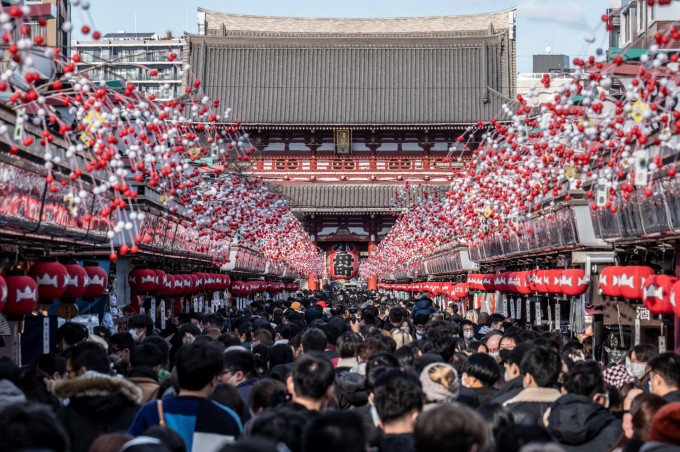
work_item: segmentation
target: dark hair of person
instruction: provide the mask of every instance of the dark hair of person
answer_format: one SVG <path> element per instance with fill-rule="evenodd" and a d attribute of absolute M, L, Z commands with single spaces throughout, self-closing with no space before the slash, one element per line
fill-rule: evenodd
<path fill-rule="evenodd" d="M 490 326 L 496 323 L 501 323 L 505 321 L 505 317 L 501 314 L 498 313 L 494 313 L 489 316 L 487 324 Z"/>
<path fill-rule="evenodd" d="M 252 324 L 249 322 L 245 322 L 247 323 L 244 323 L 238 327 L 238 334 L 244 336 L 245 342 L 251 342 L 252 340 Z"/>
<path fill-rule="evenodd" d="M 400 366 L 399 362 L 394 355 L 386 352 L 380 352 L 371 356 L 366 363 L 366 387 L 369 391 L 373 389 L 373 386 L 377 378 L 383 373 L 390 370 L 399 370 Z"/>
<path fill-rule="evenodd" d="M 437 406 L 420 414 L 416 420 L 414 433 L 415 447 L 415 452 L 452 451 L 485 450 L 490 443 L 489 434 L 490 430 L 479 414 L 467 407 L 457 403 L 450 403 Z"/>
<path fill-rule="evenodd" d="M 554 441 L 547 429 L 541 425 L 533 424 L 515 424 L 503 429 L 499 434 L 495 450 L 498 452 L 519 452 L 526 444 L 549 444 Z"/>
<path fill-rule="evenodd" d="M 152 335 L 153 336 L 148 336 L 144 339 L 144 343 L 147 343 L 155 345 L 158 347 L 161 353 L 162 361 L 157 364 L 164 366 L 168 365 L 169 355 L 169 350 L 170 348 L 168 342 L 164 338 L 160 336 Z"/>
<path fill-rule="evenodd" d="M 373 337 L 369 337 L 360 344 L 357 348 L 356 353 L 357 359 L 361 362 L 365 362 L 374 354 L 387 351 L 387 348 L 383 342 L 378 339 Z"/>
<path fill-rule="evenodd" d="M 222 330 L 223 326 L 224 326 L 225 320 L 224 318 L 221 314 L 217 313 L 211 313 L 213 314 L 208 314 L 204 316 L 203 321 L 204 323 L 208 323 L 214 328 L 216 328 Z"/>
<path fill-rule="evenodd" d="M 289 340 L 291 336 L 291 329 L 289 325 L 287 324 L 279 324 L 275 329 L 275 333 L 279 335 L 282 339 Z"/>
<path fill-rule="evenodd" d="M 469 356 L 465 367 L 465 371 L 468 375 L 476 378 L 487 387 L 491 387 L 497 382 L 500 377 L 500 370 L 496 360 L 487 354 L 480 353 L 476 353 Z"/>
<path fill-rule="evenodd" d="M 380 418 L 383 424 L 397 420 L 414 411 L 419 412 L 423 409 L 424 397 L 420 381 L 414 374 L 400 371 L 401 370 L 389 370 L 379 375 L 373 383 L 373 402 Z"/>
<path fill-rule="evenodd" d="M 328 389 L 333 383 L 335 375 L 333 365 L 326 357 L 319 353 L 306 353 L 296 361 L 291 374 L 293 380 L 295 393 L 296 396 L 307 398 L 314 400 L 319 400 L 324 397 Z"/>
<path fill-rule="evenodd" d="M 539 387 L 556 387 L 562 368 L 562 364 L 560 356 L 552 350 L 538 347 L 531 353 L 525 355 L 520 365 L 520 370 L 522 375 L 529 374 L 533 377 Z"/>
<path fill-rule="evenodd" d="M 110 360 L 106 349 L 97 343 L 91 342 L 82 342 L 72 347 L 73 349 L 70 355 L 71 367 L 75 372 L 84 367 L 87 370 L 107 374 L 111 373 Z"/>
<path fill-rule="evenodd" d="M 254 375 L 261 376 L 269 374 L 269 347 L 263 344 L 257 344 L 252 350 L 253 356 L 255 360 L 256 370 L 256 374 Z"/>
<path fill-rule="evenodd" d="M 639 362 L 649 362 L 652 358 L 658 354 L 658 349 L 654 345 L 648 344 L 638 344 L 633 347 L 630 351 L 629 356 L 631 356 L 634 351 L 636 359 Z"/>
<path fill-rule="evenodd" d="M 243 349 L 231 349 L 224 352 L 224 369 L 235 371 L 240 371 L 247 377 L 253 377 L 257 375 L 257 366 L 253 352 Z"/>
<path fill-rule="evenodd" d="M 115 433 L 109 433 L 103 434 L 97 437 L 90 447 L 90 451 L 96 451 L 109 452 L 118 451 L 129 441 L 134 440 L 133 436 L 125 432 L 117 432 Z"/>
<path fill-rule="evenodd" d="M 414 365 L 416 354 L 413 347 L 411 347 L 409 343 L 397 349 L 392 355 L 397 359 L 400 368 L 404 371 L 414 371 Z"/>
<path fill-rule="evenodd" d="M 242 412 L 243 414 L 244 403 L 237 389 L 232 385 L 221 383 L 219 381 L 214 390 L 210 396 L 210 399 L 233 410 L 239 417 Z"/>
<path fill-rule="evenodd" d="M 634 433 L 633 438 L 627 438 L 623 432 L 616 442 L 611 448 L 611 451 L 620 448 L 627 451 L 626 445 L 634 438 L 642 442 L 646 442 L 650 441 L 649 434 L 654 416 L 668 402 L 661 397 L 648 393 L 641 393 L 632 400 L 630 407 L 630 413 L 632 417 L 631 421 Z"/>
<path fill-rule="evenodd" d="M 598 363 L 594 361 L 582 361 L 574 364 L 567 374 L 564 384 L 564 386 L 568 393 L 573 394 L 581 395 L 591 399 L 596 394 L 605 391 L 605 384 L 601 369 Z"/>
<path fill-rule="evenodd" d="M 277 443 L 283 443 L 293 452 L 302 452 L 302 441 L 305 429 L 308 423 L 307 417 L 300 412 L 284 406 L 282 406 L 268 411 L 263 414 L 252 419 L 250 429 L 249 437 L 260 437 L 269 439 Z"/>
<path fill-rule="evenodd" d="M 87 328 L 83 325 L 79 323 L 73 322 L 67 322 L 57 329 L 56 337 L 56 341 L 59 342 L 63 339 L 68 345 L 74 345 L 83 341 L 88 338 L 88 333 Z"/>
<path fill-rule="evenodd" d="M 109 345 L 111 348 L 114 344 L 120 352 L 124 350 L 128 349 L 131 355 L 134 352 L 135 342 L 131 334 L 127 332 L 113 334 L 109 340 Z"/>
<path fill-rule="evenodd" d="M 305 432 L 303 439 L 303 451 L 311 451 L 322 450 L 326 452 L 365 452 L 367 445 L 367 437 L 362 417 L 351 411 L 327 411 L 314 418 Z"/>
<path fill-rule="evenodd" d="M 303 349 L 305 353 L 310 352 L 323 352 L 328 344 L 327 336 L 321 329 L 317 328 L 308 328 L 302 335 L 301 342 Z"/>
<path fill-rule="evenodd" d="M 396 351 L 397 345 L 396 341 L 389 335 L 390 336 L 383 334 L 379 334 L 375 336 L 375 337 L 382 342 L 385 346 L 387 352 L 389 353 L 393 353 Z"/>
<path fill-rule="evenodd" d="M 680 355 L 672 352 L 667 352 L 658 355 L 649 360 L 648 364 L 650 371 L 660 375 L 666 384 L 671 387 L 680 388 Z"/>
<path fill-rule="evenodd" d="M 128 329 L 138 328 L 142 328 L 146 330 L 146 335 L 149 336 L 154 333 L 154 324 L 153 320 L 150 315 L 146 314 L 139 314 L 130 317 L 128 321 Z"/>
<path fill-rule="evenodd" d="M 463 352 L 467 351 L 467 344 L 465 341 L 465 339 L 459 336 L 455 336 L 453 337 L 454 349 L 454 353 L 459 352 Z"/>
<path fill-rule="evenodd" d="M 202 389 L 216 378 L 220 374 L 224 367 L 224 359 L 218 349 L 206 343 L 194 343 L 181 346 L 176 355 L 176 363 L 175 367 L 177 372 L 178 383 L 181 389 L 192 391 L 197 391 Z"/>
<path fill-rule="evenodd" d="M 133 368 L 144 367 L 151 368 L 158 365 L 164 365 L 165 361 L 165 357 L 159 347 L 155 344 L 144 341 L 136 346 L 130 360 L 130 362 Z"/>
<path fill-rule="evenodd" d="M 178 331 L 178 335 L 181 340 L 186 333 L 190 334 L 196 338 L 201 335 L 201 331 L 200 327 L 192 323 L 185 323 L 179 327 Z"/>
<path fill-rule="evenodd" d="M 269 409 L 274 408 L 289 401 L 290 395 L 287 391 L 286 385 L 280 381 L 269 378 L 264 378 L 255 383 L 250 391 L 249 400 L 249 408 L 256 415 Z"/>
<path fill-rule="evenodd" d="M 9 451 L 48 450 L 54 452 L 70 452 L 70 442 L 68 434 L 56 416 L 48 406 L 36 403 L 17 403 L 6 407 L 0 413 L 0 450 Z"/>
<path fill-rule="evenodd" d="M 50 379 L 50 375 L 41 370 L 29 369 L 22 374 L 20 381 L 20 387 L 26 397 L 27 401 L 42 403 L 51 407 L 56 413 L 61 406 L 58 399 L 47 387 L 45 383 L 45 379 Z"/>
<path fill-rule="evenodd" d="M 5 356 L 6 357 L 0 357 L 0 380 L 6 379 L 10 381 L 16 385 L 16 386 L 20 386 L 21 370 L 14 361 L 10 358 Z"/>
<path fill-rule="evenodd" d="M 290 363 L 294 361 L 294 356 L 292 348 L 287 344 L 276 344 L 269 348 L 269 365 L 270 369 L 277 365 L 282 364 L 286 364 Z"/>
<path fill-rule="evenodd" d="M 469 342 L 468 347 L 468 351 L 473 353 L 477 353 L 479 352 L 479 348 L 482 346 L 486 347 L 486 346 L 483 342 L 475 340 L 473 340 Z"/>
<path fill-rule="evenodd" d="M 477 413 L 483 418 L 487 425 L 491 428 L 492 434 L 496 442 L 501 431 L 515 423 L 514 418 L 509 409 L 498 403 L 487 403 L 476 408 Z"/>
<path fill-rule="evenodd" d="M 241 345 L 241 341 L 238 332 L 229 332 L 221 334 L 218 341 L 225 345 L 225 347 L 237 346 Z"/>
<path fill-rule="evenodd" d="M 362 343 L 363 339 L 358 333 L 348 331 L 339 336 L 337 343 L 337 350 L 341 358 L 352 358 L 356 356 L 356 351 L 360 344 Z"/>
<path fill-rule="evenodd" d="M 268 329 L 261 328 L 253 332 L 252 336 L 254 341 L 259 341 L 259 343 L 268 347 L 273 345 L 274 341 L 273 335 Z"/>
<path fill-rule="evenodd" d="M 51 352 L 47 354 L 42 354 L 38 355 L 36 363 L 38 368 L 48 374 L 51 379 L 56 372 L 62 377 L 66 372 L 66 359 L 60 356 L 56 352 Z"/>
<path fill-rule="evenodd" d="M 182 437 L 175 431 L 169 428 L 158 425 L 154 425 L 147 429 L 142 435 L 145 436 L 158 439 L 171 452 L 186 452 L 186 446 Z"/>
<path fill-rule="evenodd" d="M 389 321 L 393 324 L 399 326 L 403 323 L 404 317 L 405 317 L 403 309 L 398 307 L 394 307 L 390 309 L 389 314 Z"/>

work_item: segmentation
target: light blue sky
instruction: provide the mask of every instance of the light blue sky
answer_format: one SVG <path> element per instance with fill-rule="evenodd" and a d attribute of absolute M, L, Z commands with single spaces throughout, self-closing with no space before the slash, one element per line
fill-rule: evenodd
<path fill-rule="evenodd" d="M 319 0 L 95 0 L 91 0 L 89 12 L 84 14 L 78 7 L 74 12 L 73 19 L 78 31 L 84 23 L 92 24 L 103 33 L 124 30 L 130 32 L 136 31 L 162 33 L 171 29 L 175 35 L 188 31 L 196 33 L 196 11 L 198 6 L 211 10 L 241 14 L 308 17 L 382 17 L 460 15 L 501 10 L 514 6 L 518 7 L 517 37 L 518 41 L 518 72 L 531 72 L 532 55 L 545 53 L 547 47 L 551 47 L 552 53 L 565 53 L 573 57 L 592 54 L 598 46 L 607 46 L 600 17 L 609 5 L 609 0 L 413 0 L 346 0 L 335 2 Z M 597 38 L 594 44 L 588 45 L 583 38 L 588 34 L 593 34 Z M 73 34 L 75 39 L 83 39 L 79 31 Z"/>

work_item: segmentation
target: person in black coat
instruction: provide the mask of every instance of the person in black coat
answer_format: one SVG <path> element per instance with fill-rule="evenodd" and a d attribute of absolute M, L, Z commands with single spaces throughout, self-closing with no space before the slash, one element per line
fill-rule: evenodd
<path fill-rule="evenodd" d="M 57 414 L 69 435 L 73 452 L 88 452 L 91 445 L 98 436 L 106 433 L 125 432 L 132 423 L 138 410 L 142 395 L 141 389 L 129 381 L 109 375 L 110 369 L 108 352 L 101 346 L 92 342 L 85 342 L 74 346 L 67 364 L 68 379 L 55 383 L 54 392 L 61 399 L 69 402 Z"/>
<path fill-rule="evenodd" d="M 564 385 L 568 393 L 559 398 L 551 405 L 548 417 L 548 430 L 566 451 L 577 450 L 609 450 L 622 432 L 621 422 L 608 410 L 609 398 L 606 386 L 599 365 L 595 362 L 577 362 L 567 376 Z"/>
<path fill-rule="evenodd" d="M 648 362 L 650 370 L 649 374 L 650 376 L 649 380 L 652 393 L 661 397 L 669 403 L 680 402 L 680 355 L 672 352 L 668 352 L 657 355 Z"/>

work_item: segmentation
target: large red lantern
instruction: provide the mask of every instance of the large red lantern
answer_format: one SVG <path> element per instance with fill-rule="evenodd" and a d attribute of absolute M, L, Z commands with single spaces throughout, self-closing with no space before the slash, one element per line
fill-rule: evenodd
<path fill-rule="evenodd" d="M 232 281 L 231 283 L 230 290 L 231 294 L 237 296 L 245 296 L 246 294 L 246 290 L 247 290 L 245 282 L 241 281 Z"/>
<path fill-rule="evenodd" d="M 670 299 L 671 289 L 679 281 L 675 277 L 667 275 L 652 275 L 646 278 L 643 288 L 643 303 L 652 314 L 673 314 L 674 310 Z"/>
<path fill-rule="evenodd" d="M 0 310 L 1 312 L 4 306 L 7 301 L 8 295 L 8 288 L 7 284 L 5 280 L 1 275 L 0 278 Z"/>
<path fill-rule="evenodd" d="M 482 284 L 483 290 L 488 292 L 496 290 L 495 281 L 494 283 L 495 275 L 493 274 L 483 274 L 482 277 Z"/>
<path fill-rule="evenodd" d="M 28 276 L 33 277 L 36 281 L 39 299 L 43 304 L 50 303 L 55 299 L 62 297 L 67 287 L 68 272 L 65 266 L 56 262 L 40 262 L 36 263 L 28 269 Z"/>
<path fill-rule="evenodd" d="M 157 291 L 156 273 L 150 269 L 136 268 L 131 271 L 128 277 L 128 282 L 132 291 L 136 293 L 149 293 Z"/>
<path fill-rule="evenodd" d="M 514 272 L 513 275 L 515 292 L 522 295 L 527 295 L 533 293 L 529 287 L 529 280 L 530 272 L 526 271 Z"/>
<path fill-rule="evenodd" d="M 335 243 L 337 244 L 330 245 L 328 249 L 329 272 L 328 273 L 331 278 L 336 279 L 352 279 L 357 275 L 359 262 L 357 245 L 352 243 Z"/>
<path fill-rule="evenodd" d="M 158 290 L 158 294 L 163 297 L 169 297 L 175 295 L 175 278 L 173 275 L 165 274 L 160 277 L 160 280 Z"/>
<path fill-rule="evenodd" d="M 584 270 L 580 269 L 568 269 L 562 271 L 561 284 L 561 292 L 568 296 L 579 296 L 586 292 L 588 285 Z"/>
<path fill-rule="evenodd" d="M 174 295 L 179 296 L 177 295 L 182 295 L 186 294 L 184 283 L 184 275 L 178 275 L 180 274 L 176 275 L 173 275 L 174 293 Z"/>
<path fill-rule="evenodd" d="M 468 284 L 464 283 L 459 283 L 453 286 L 453 292 L 456 296 L 458 298 L 464 298 L 468 296 L 469 292 Z"/>
<path fill-rule="evenodd" d="M 611 266 L 603 269 L 600 274 L 599 283 L 603 295 L 610 297 L 621 297 L 621 289 L 619 285 L 619 281 L 622 271 L 621 272 L 622 267 L 616 266 Z"/>
<path fill-rule="evenodd" d="M 547 276 L 547 280 L 545 283 L 545 292 L 551 294 L 557 294 L 561 293 L 561 286 L 562 270 L 556 270 L 546 270 L 544 274 L 544 281 Z"/>
<path fill-rule="evenodd" d="M 540 293 L 547 293 L 547 285 L 549 281 L 549 276 L 546 270 L 537 270 L 534 275 L 534 291 Z"/>
<path fill-rule="evenodd" d="M 231 281 L 229 275 L 225 274 L 223 274 L 221 275 L 222 281 L 222 286 L 219 288 L 222 290 L 228 290 L 230 286 Z"/>
<path fill-rule="evenodd" d="M 98 266 L 96 262 L 85 262 L 83 266 L 88 276 L 88 285 L 82 297 L 85 299 L 93 299 L 103 294 L 105 291 L 108 284 L 108 276 L 105 270 Z"/>
<path fill-rule="evenodd" d="M 192 278 L 194 283 L 194 287 L 195 291 L 203 291 L 209 289 L 208 282 L 209 274 L 201 272 L 194 272 L 192 275 L 197 279 Z"/>
<path fill-rule="evenodd" d="M 504 292 L 507 291 L 508 287 L 507 282 L 507 273 L 499 273 L 495 275 L 494 276 L 494 286 L 496 291 Z"/>
<path fill-rule="evenodd" d="M 36 281 L 31 277 L 23 275 L 10 275 L 4 277 L 7 287 L 7 301 L 3 308 L 3 313 L 9 317 L 19 317 L 32 313 L 38 302 L 38 287 Z"/>
<path fill-rule="evenodd" d="M 70 300 L 73 301 L 84 296 L 85 293 L 89 284 L 89 278 L 85 268 L 77 264 L 66 264 L 65 267 L 67 271 L 67 278 L 66 289 L 62 296 L 62 301 Z"/>
<path fill-rule="evenodd" d="M 676 281 L 671 289 L 670 298 L 669 300 L 673 310 L 676 317 L 680 317 L 680 280 Z"/>
<path fill-rule="evenodd" d="M 618 283 L 621 295 L 622 296 L 627 299 L 638 300 L 643 298 L 643 288 L 646 278 L 654 274 L 654 270 L 652 268 L 645 266 L 629 266 L 622 268 Z"/>

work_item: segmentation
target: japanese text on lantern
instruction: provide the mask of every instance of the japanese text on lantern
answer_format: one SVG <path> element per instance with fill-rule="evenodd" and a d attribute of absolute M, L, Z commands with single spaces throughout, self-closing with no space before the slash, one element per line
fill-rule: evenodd
<path fill-rule="evenodd" d="M 356 276 L 358 269 L 358 258 L 356 245 L 349 243 L 338 243 L 330 246 L 329 251 L 329 276 L 335 279 L 350 279 Z"/>

